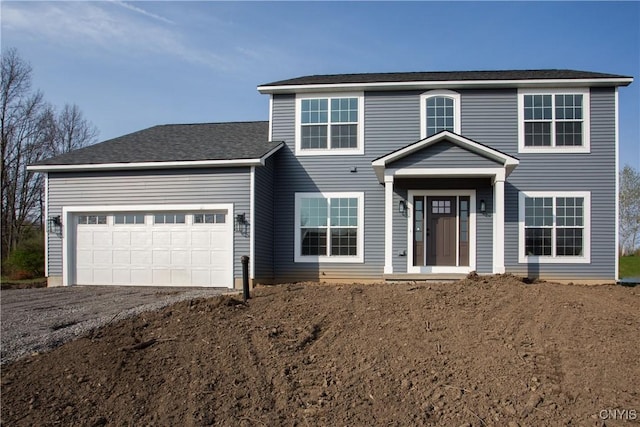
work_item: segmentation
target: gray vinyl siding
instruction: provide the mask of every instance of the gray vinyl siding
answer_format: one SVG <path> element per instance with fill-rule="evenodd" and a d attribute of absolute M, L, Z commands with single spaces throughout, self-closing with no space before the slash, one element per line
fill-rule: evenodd
<path fill-rule="evenodd" d="M 388 165 L 387 170 L 393 170 L 407 168 L 496 168 L 503 166 L 496 162 L 471 152 L 452 143 L 447 141 L 442 141 L 433 145 L 406 156 Z"/>
<path fill-rule="evenodd" d="M 582 154 L 560 153 L 539 154 L 518 152 L 517 92 L 513 90 L 475 91 L 461 91 L 462 131 L 465 136 L 516 157 L 520 160 L 520 164 L 508 178 L 505 187 L 505 266 L 507 271 L 519 275 L 574 279 L 615 279 L 615 190 L 615 92 L 613 88 L 591 88 L 591 152 Z M 591 196 L 591 264 L 519 264 L 518 196 L 519 191 L 589 191 Z"/>
<path fill-rule="evenodd" d="M 384 264 L 384 187 L 380 185 L 373 171 L 369 155 L 295 157 L 294 127 L 295 101 L 294 96 L 274 96 L 273 109 L 273 140 L 283 140 L 287 143 L 275 156 L 276 183 L 275 200 L 275 253 L 274 268 L 277 281 L 308 280 L 321 280 L 335 278 L 381 278 Z M 295 207 L 295 194 L 299 192 L 363 192 L 365 213 L 364 228 L 364 263 L 294 263 L 294 234 L 297 230 L 294 223 Z M 358 170 L 354 173 L 350 171 L 354 167 Z"/>
<path fill-rule="evenodd" d="M 255 244 L 254 252 L 255 278 L 257 282 L 272 282 L 274 277 L 273 266 L 274 240 L 274 205 L 273 201 L 274 193 L 274 159 L 273 156 L 266 160 L 264 167 L 255 167 L 255 190 L 254 217 L 255 224 L 254 228 Z"/>
<path fill-rule="evenodd" d="M 186 170 L 74 173 L 49 173 L 48 215 L 61 215 L 64 206 L 131 205 L 154 204 L 180 204 L 233 203 L 235 213 L 246 213 L 249 218 L 250 172 L 248 168 L 225 168 L 221 169 L 190 169 Z M 48 247 L 48 260 L 49 276 L 62 276 L 62 241 L 57 235 L 49 234 Z M 234 277 L 241 278 L 240 256 L 249 254 L 249 233 L 243 235 L 234 231 Z M 63 226 L 73 226 L 68 223 Z"/>

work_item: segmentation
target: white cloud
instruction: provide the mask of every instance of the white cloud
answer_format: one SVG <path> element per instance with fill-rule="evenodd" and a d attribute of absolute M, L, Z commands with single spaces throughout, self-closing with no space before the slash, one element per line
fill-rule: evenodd
<path fill-rule="evenodd" d="M 141 8 L 132 5 L 123 1 L 111 0 L 115 3 L 125 8 L 139 13 L 145 16 L 150 17 L 159 21 L 170 24 L 176 24 L 169 19 L 153 13 L 147 11 Z"/>
<path fill-rule="evenodd" d="M 168 19 L 122 2 L 42 2 L 34 3 L 2 2 L 2 22 L 3 32 L 8 31 L 74 49 L 84 48 L 93 51 L 98 47 L 116 54 L 129 55 L 137 55 L 146 53 L 168 55 L 193 63 L 200 64 L 219 70 L 229 70 L 233 68 L 233 61 L 210 51 L 192 47 L 186 42 L 184 37 L 175 24 L 168 28 L 164 24 L 173 22 Z M 137 15 L 150 17 L 154 20 L 142 19 Z M 137 12 L 133 16 L 129 11 Z"/>

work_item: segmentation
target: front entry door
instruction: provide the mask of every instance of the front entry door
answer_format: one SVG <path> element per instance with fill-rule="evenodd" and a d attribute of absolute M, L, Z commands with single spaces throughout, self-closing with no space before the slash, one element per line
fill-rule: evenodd
<path fill-rule="evenodd" d="M 456 268 L 460 267 L 462 272 L 467 270 L 462 267 L 470 267 L 474 264 L 470 257 L 470 253 L 475 242 L 472 232 L 475 222 L 471 210 L 473 197 L 467 194 L 455 195 L 445 195 L 433 194 L 411 195 L 413 215 L 409 230 L 412 238 L 409 243 L 412 247 L 412 256 L 408 268 L 408 272 L 434 272 L 434 268 L 443 267 L 439 272 L 449 272 L 451 267 Z"/>
<path fill-rule="evenodd" d="M 427 223 L 426 230 L 427 244 L 426 251 L 427 265 L 438 266 L 456 266 L 456 220 L 457 216 L 456 211 L 456 197 L 427 197 L 427 201 L 426 205 L 427 209 L 426 215 Z"/>

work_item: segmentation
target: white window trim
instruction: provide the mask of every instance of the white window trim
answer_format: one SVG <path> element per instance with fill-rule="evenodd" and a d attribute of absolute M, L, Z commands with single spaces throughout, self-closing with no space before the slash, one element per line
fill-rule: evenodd
<path fill-rule="evenodd" d="M 328 93 L 296 94 L 295 113 L 295 152 L 296 156 L 339 155 L 360 155 L 364 154 L 364 92 L 351 92 L 347 93 Z M 318 99 L 320 98 L 329 100 L 329 105 L 332 98 L 358 98 L 357 148 L 346 148 L 334 149 L 330 148 L 330 140 L 327 141 L 328 148 L 324 149 L 301 149 L 301 107 L 303 99 Z M 329 122 L 328 126 L 332 125 Z"/>
<path fill-rule="evenodd" d="M 519 194 L 519 243 L 518 247 L 519 255 L 519 263 L 533 264 L 537 263 L 544 264 L 551 264 L 555 263 L 560 264 L 586 264 L 591 262 L 590 258 L 591 240 L 591 201 L 590 192 L 577 192 L 571 191 L 567 192 L 557 191 L 521 191 Z M 557 229 L 556 222 L 555 207 L 556 205 L 555 198 L 561 197 L 580 197 L 584 199 L 584 212 L 583 241 L 584 247 L 582 256 L 528 256 L 524 254 L 525 242 L 525 197 L 554 197 L 553 230 Z M 556 244 L 553 240 L 554 254 Z M 555 238 L 555 231 L 551 236 Z"/>
<path fill-rule="evenodd" d="M 519 153 L 590 153 L 590 134 L 591 130 L 590 123 L 590 92 L 589 88 L 565 88 L 561 89 L 518 89 L 518 129 Z M 524 95 L 540 95 L 542 94 L 555 96 L 559 94 L 572 95 L 583 95 L 583 117 L 582 121 L 583 125 L 583 146 L 555 146 L 555 99 L 552 110 L 552 128 L 551 130 L 552 146 L 548 147 L 533 147 L 525 146 L 524 123 Z"/>
<path fill-rule="evenodd" d="M 477 235 L 476 228 L 476 190 L 409 190 L 407 196 L 407 273 L 435 274 L 440 273 L 446 273 L 450 274 L 459 273 L 469 273 L 476 270 L 477 259 L 476 252 L 476 239 Z M 414 210 L 413 201 L 415 196 L 438 196 L 469 197 L 469 266 L 413 266 L 413 239 L 414 233 L 413 220 Z M 456 224 L 456 264 L 459 262 L 459 228 Z M 459 214 L 459 205 L 456 208 L 457 225 Z"/>
<path fill-rule="evenodd" d="M 453 133 L 457 134 L 461 134 L 461 110 L 460 93 L 448 90 L 431 90 L 420 95 L 420 119 L 421 139 L 425 139 L 427 136 L 426 103 L 428 98 L 435 97 L 447 97 L 452 99 L 454 103 L 454 128 Z"/>
<path fill-rule="evenodd" d="M 294 262 L 299 263 L 364 263 L 364 192 L 305 192 L 303 193 L 295 193 L 294 246 Z M 300 216 L 301 199 L 306 198 L 320 198 L 318 197 L 329 198 L 354 198 L 358 199 L 358 221 L 357 252 L 357 256 L 305 256 L 301 255 Z"/>

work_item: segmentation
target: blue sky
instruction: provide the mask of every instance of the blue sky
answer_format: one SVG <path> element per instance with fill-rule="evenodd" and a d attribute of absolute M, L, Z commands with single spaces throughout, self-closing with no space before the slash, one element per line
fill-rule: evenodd
<path fill-rule="evenodd" d="M 640 2 L 216 2 L 1 2 L 1 48 L 15 47 L 34 69 L 34 87 L 43 90 L 46 99 L 57 106 L 75 102 L 99 129 L 101 141 L 158 124 L 255 120 L 268 119 L 268 97 L 258 94 L 255 86 L 277 80 L 311 74 L 409 71 L 566 68 L 629 75 L 635 79 L 631 86 L 620 89 L 620 166 L 628 163 L 640 170 Z"/>

